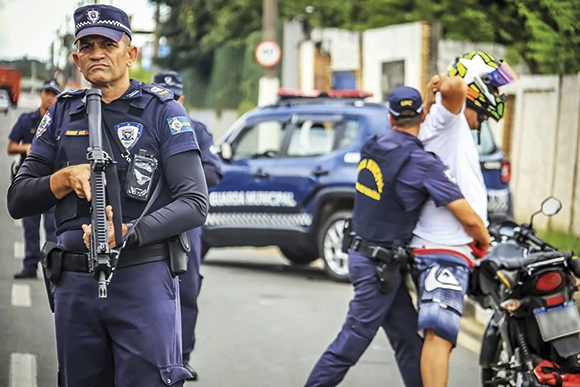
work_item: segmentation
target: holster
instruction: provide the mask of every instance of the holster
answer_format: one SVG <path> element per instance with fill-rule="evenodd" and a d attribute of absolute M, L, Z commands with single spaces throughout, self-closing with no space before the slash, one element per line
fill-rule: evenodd
<path fill-rule="evenodd" d="M 43 269 L 45 272 L 46 276 L 50 282 L 56 285 L 60 278 L 62 271 L 62 258 L 63 250 L 59 247 L 53 242 L 47 241 L 43 246 L 40 253 L 40 259 Z"/>
<path fill-rule="evenodd" d="M 183 232 L 178 235 L 168 240 L 169 251 L 170 259 L 170 267 L 171 273 L 174 277 L 182 274 L 187 271 L 187 266 L 188 254 L 191 250 L 191 244 L 188 232 Z"/>
<path fill-rule="evenodd" d="M 392 251 L 389 257 L 379 255 L 376 273 L 378 288 L 380 292 L 387 294 L 391 293 L 394 289 L 396 282 L 398 276 L 402 277 L 405 270 L 407 270 L 408 265 L 411 260 L 412 256 L 408 250 L 401 248 Z"/>
<path fill-rule="evenodd" d="M 63 251 L 53 242 L 47 241 L 43 246 L 40 252 L 40 258 L 46 291 L 49 303 L 50 310 L 54 313 L 55 309 L 53 288 L 58 282 L 62 272 L 62 257 Z"/>
<path fill-rule="evenodd" d="M 352 227 L 352 221 L 351 223 L 352 218 L 349 218 L 345 220 L 345 221 L 343 229 L 343 235 L 341 243 L 341 250 L 343 253 L 347 253 L 350 246 L 353 238 Z"/>

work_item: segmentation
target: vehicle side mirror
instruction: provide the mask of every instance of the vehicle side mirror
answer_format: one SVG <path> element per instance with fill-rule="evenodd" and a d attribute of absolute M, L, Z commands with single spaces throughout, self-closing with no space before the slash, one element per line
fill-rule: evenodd
<path fill-rule="evenodd" d="M 219 152 L 221 156 L 221 158 L 225 161 L 231 161 L 232 157 L 232 149 L 231 144 L 227 143 L 221 143 L 219 147 Z"/>
<path fill-rule="evenodd" d="M 562 203 L 556 198 L 554 197 L 549 197 L 542 203 L 541 210 L 542 213 L 547 216 L 552 216 L 558 213 L 562 207 Z"/>

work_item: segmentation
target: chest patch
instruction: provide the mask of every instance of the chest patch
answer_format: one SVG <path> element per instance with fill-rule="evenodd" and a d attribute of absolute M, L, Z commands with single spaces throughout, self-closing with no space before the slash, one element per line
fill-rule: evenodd
<path fill-rule="evenodd" d="M 123 122 L 114 126 L 114 130 L 117 134 L 120 140 L 123 145 L 127 150 L 131 150 L 135 144 L 141 136 L 143 131 L 143 125 L 139 123 L 135 122 Z"/>
<path fill-rule="evenodd" d="M 176 116 L 167 119 L 167 122 L 170 129 L 172 135 L 174 135 L 186 132 L 194 132 L 188 117 L 184 116 Z"/>

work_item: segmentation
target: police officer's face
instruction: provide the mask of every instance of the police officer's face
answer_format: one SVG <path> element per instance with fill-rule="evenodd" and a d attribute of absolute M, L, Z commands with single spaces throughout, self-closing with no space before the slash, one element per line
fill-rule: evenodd
<path fill-rule="evenodd" d="M 40 92 L 41 108 L 44 109 L 48 109 L 55 103 L 57 95 L 54 91 L 44 90 Z"/>
<path fill-rule="evenodd" d="M 124 81 L 129 79 L 127 68 L 132 66 L 137 57 L 137 48 L 131 45 L 126 35 L 118 42 L 105 37 L 93 35 L 82 38 L 77 42 L 77 51 L 73 53 L 73 58 L 79 70 L 87 81 L 96 86 L 112 86 L 120 81 Z"/>

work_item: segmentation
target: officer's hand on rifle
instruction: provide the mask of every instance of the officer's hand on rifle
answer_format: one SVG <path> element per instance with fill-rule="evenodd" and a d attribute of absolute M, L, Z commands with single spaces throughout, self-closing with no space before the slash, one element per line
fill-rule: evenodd
<path fill-rule="evenodd" d="M 107 216 L 109 231 L 108 230 L 109 242 L 109 248 L 115 248 L 115 237 L 113 221 L 113 213 L 112 206 L 107 205 L 105 210 Z M 92 230 L 91 225 L 87 224 L 83 224 L 82 228 L 84 232 L 83 237 L 83 241 L 87 248 L 90 248 L 90 237 Z M 122 229 L 123 237 L 127 232 L 128 228 L 126 224 L 122 224 Z"/>
<path fill-rule="evenodd" d="M 60 170 L 51 175 L 50 182 L 50 186 L 53 193 L 57 199 L 61 199 L 74 191 L 79 198 L 86 198 L 89 202 L 91 199 L 90 172 L 90 164 L 86 163 L 67 167 Z"/>

